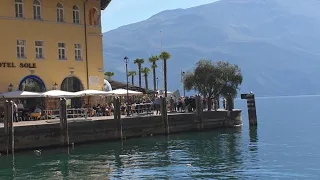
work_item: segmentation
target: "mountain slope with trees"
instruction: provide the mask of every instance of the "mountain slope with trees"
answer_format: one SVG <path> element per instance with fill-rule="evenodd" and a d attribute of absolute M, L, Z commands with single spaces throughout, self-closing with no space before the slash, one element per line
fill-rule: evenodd
<path fill-rule="evenodd" d="M 320 90 L 320 84 L 318 78 L 320 74 L 320 50 L 318 46 L 320 42 L 320 10 L 320 2 L 313 0 L 304 1 L 298 0 L 221 0 L 217 2 L 187 9 L 180 9 L 164 11 L 157 14 L 144 21 L 132 24 L 105 33 L 103 34 L 105 70 L 115 72 L 114 78 L 125 82 L 125 65 L 122 57 L 130 57 L 129 70 L 139 71 L 133 61 L 138 58 L 148 59 L 153 55 L 160 55 L 160 29 L 162 33 L 162 49 L 171 53 L 171 58 L 167 63 L 168 75 L 168 90 L 183 89 L 179 79 L 181 70 L 186 71 L 193 68 L 198 59 L 209 59 L 215 61 L 224 60 L 240 66 L 243 74 L 243 82 L 241 86 L 241 92 L 253 91 L 258 95 L 285 95 L 318 94 Z M 161 74 L 162 61 L 158 61 L 156 73 L 159 78 L 159 85 L 162 85 Z M 145 61 L 142 66 L 152 68 L 150 62 Z M 149 81 L 153 82 L 153 77 L 149 76 Z"/>

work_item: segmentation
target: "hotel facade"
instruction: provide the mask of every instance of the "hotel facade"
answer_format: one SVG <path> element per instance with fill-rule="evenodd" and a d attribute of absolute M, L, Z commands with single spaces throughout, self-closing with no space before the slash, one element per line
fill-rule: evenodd
<path fill-rule="evenodd" d="M 18 90 L 33 91 L 39 92 L 57 89 L 74 92 L 86 89 L 91 89 L 102 90 L 104 81 L 102 43 L 101 22 L 101 11 L 107 7 L 111 0 L 0 0 L 0 22 L 1 26 L 0 31 L 1 36 L 0 45 L 0 92 L 14 91 Z"/>

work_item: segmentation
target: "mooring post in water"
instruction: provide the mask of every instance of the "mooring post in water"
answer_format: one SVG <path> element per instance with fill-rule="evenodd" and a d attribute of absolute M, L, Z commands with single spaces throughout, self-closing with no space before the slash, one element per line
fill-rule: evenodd
<path fill-rule="evenodd" d="M 246 99 L 247 101 L 248 115 L 249 121 L 249 125 L 252 126 L 257 126 L 257 117 L 255 101 L 255 97 L 253 93 L 251 92 L 248 94 L 241 94 L 241 99 Z"/>
<path fill-rule="evenodd" d="M 203 111 L 203 106 L 202 106 L 203 104 L 201 100 L 201 96 L 197 95 L 196 98 L 196 116 L 198 128 L 199 130 L 203 129 L 202 117 Z"/>
<path fill-rule="evenodd" d="M 166 135 L 170 134 L 169 128 L 169 124 L 167 110 L 167 103 L 166 98 L 161 97 L 160 100 L 160 109 L 161 115 L 163 122 L 165 130 L 165 134 L 168 134 Z"/>
<path fill-rule="evenodd" d="M 120 133 L 120 137 L 122 141 L 123 139 L 123 126 L 121 116 L 121 104 L 120 99 L 119 97 L 115 97 L 114 100 L 114 119 L 117 121 L 118 125 L 118 132 Z"/>
<path fill-rule="evenodd" d="M 10 101 L 6 100 L 5 105 L 4 123 L 5 135 L 6 136 L 5 141 L 5 145 L 7 153 L 7 155 L 11 152 L 13 155 L 14 153 L 14 131 L 13 120 L 14 112 L 13 107 L 14 109 L 13 101 Z"/>
<path fill-rule="evenodd" d="M 66 146 L 70 145 L 69 144 L 68 126 L 67 117 L 67 111 L 66 100 L 65 98 L 61 98 L 60 101 L 60 139 L 61 145 Z"/>

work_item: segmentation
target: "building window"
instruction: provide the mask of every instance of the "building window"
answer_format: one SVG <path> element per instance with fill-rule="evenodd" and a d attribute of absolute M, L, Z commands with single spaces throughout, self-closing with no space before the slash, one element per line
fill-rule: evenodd
<path fill-rule="evenodd" d="M 100 24 L 100 16 L 96 8 L 91 8 L 89 11 L 89 25 L 94 26 L 99 26 Z"/>
<path fill-rule="evenodd" d="M 80 12 L 79 7 L 75 5 L 74 7 L 73 5 L 73 23 L 76 24 L 80 24 Z"/>
<path fill-rule="evenodd" d="M 43 51 L 44 47 L 44 42 L 42 41 L 35 41 L 35 47 L 36 59 L 44 59 L 44 49 Z"/>
<path fill-rule="evenodd" d="M 26 51 L 26 41 L 24 40 L 17 40 L 17 58 L 26 58 L 26 53 L 25 55 Z"/>
<path fill-rule="evenodd" d="M 57 22 L 64 22 L 64 9 L 62 4 L 58 3 L 56 9 L 57 7 Z"/>
<path fill-rule="evenodd" d="M 15 0 L 15 10 L 16 18 L 24 18 L 23 5 L 23 0 Z"/>
<path fill-rule="evenodd" d="M 65 43 L 58 43 L 58 56 L 59 60 L 66 60 L 66 48 Z"/>
<path fill-rule="evenodd" d="M 34 0 L 33 3 L 33 18 L 36 20 L 41 20 L 41 4 L 39 0 Z"/>
<path fill-rule="evenodd" d="M 75 60 L 80 61 L 82 60 L 82 53 L 81 44 L 74 44 L 75 52 Z"/>

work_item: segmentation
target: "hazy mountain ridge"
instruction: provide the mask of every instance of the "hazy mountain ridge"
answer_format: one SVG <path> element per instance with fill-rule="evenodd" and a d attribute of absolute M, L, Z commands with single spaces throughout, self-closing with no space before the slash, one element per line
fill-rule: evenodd
<path fill-rule="evenodd" d="M 116 73 L 115 79 L 125 80 L 123 56 L 129 56 L 133 60 L 139 57 L 144 57 L 146 62 L 149 55 L 160 53 L 160 29 L 163 33 L 163 49 L 170 52 L 172 56 L 168 63 L 169 79 L 169 90 L 181 88 L 179 82 L 180 69 L 186 70 L 192 68 L 197 61 L 202 58 L 214 60 L 226 60 L 239 65 L 242 69 L 245 78 L 241 91 L 247 91 L 252 90 L 261 95 L 310 94 L 320 93 L 320 86 L 318 82 L 320 62 L 319 57 L 320 51 L 317 47 L 320 42 L 320 38 L 317 34 L 320 30 L 320 14 L 314 6 L 320 8 L 320 4 L 313 0 L 302 2 L 298 0 L 222 0 L 217 2 L 187 9 L 168 10 L 157 14 L 144 21 L 121 27 L 103 34 L 104 48 L 105 68 Z M 130 69 L 138 69 L 132 62 L 128 65 Z M 158 74 L 162 65 L 159 64 Z M 150 66 L 147 61 L 144 66 Z M 151 73 L 149 83 L 152 83 Z"/>

